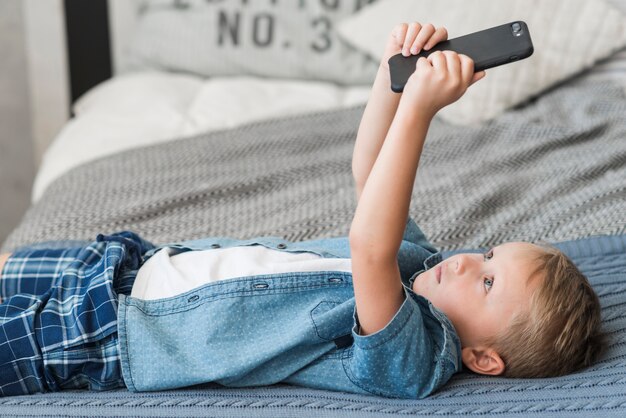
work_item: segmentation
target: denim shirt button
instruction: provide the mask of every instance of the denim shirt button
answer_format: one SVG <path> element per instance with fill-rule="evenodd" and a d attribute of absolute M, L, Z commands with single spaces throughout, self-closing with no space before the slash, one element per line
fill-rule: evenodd
<path fill-rule="evenodd" d="M 221 247 L 220 244 L 213 244 L 212 243 L 211 248 L 216 249 Z"/>
<path fill-rule="evenodd" d="M 287 245 L 283 243 L 279 243 L 277 246 L 278 249 L 283 249 L 287 248 Z"/>
<path fill-rule="evenodd" d="M 253 284 L 253 288 L 258 289 L 267 289 L 269 286 L 269 284 L 265 282 L 258 282 Z"/>

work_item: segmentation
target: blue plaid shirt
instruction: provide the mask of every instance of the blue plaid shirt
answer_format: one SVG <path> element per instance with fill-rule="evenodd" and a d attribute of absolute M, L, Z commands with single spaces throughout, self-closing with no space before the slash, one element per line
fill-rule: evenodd
<path fill-rule="evenodd" d="M 0 323 L 4 332 L 0 334 L 0 394 L 4 396 L 83 388 L 102 390 L 125 387 L 121 372 L 117 336 L 117 324 L 118 294 L 130 294 L 142 254 L 155 246 L 131 232 L 125 231 L 111 236 L 98 235 L 96 242 L 68 248 L 50 249 L 44 243 L 18 250 L 7 260 L 0 277 Z"/>

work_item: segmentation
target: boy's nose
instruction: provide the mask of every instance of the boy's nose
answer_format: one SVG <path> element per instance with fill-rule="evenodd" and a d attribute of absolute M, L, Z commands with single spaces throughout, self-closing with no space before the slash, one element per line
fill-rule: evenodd
<path fill-rule="evenodd" d="M 463 274 L 470 265 L 472 261 L 468 255 L 462 254 L 457 257 L 455 261 L 456 261 L 455 265 L 453 265 L 455 273 L 459 275 Z"/>

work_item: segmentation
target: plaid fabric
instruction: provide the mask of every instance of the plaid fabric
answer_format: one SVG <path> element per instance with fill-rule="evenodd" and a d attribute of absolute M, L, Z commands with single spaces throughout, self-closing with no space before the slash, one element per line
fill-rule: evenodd
<path fill-rule="evenodd" d="M 95 241 L 86 246 L 58 249 L 26 247 L 17 250 L 7 261 L 0 277 L 0 378 L 0 395 L 17 395 L 66 389 L 88 388 L 94 390 L 104 390 L 125 386 L 121 374 L 117 335 L 117 321 L 118 293 L 130 294 L 136 273 L 142 262 L 142 255 L 154 246 L 130 231 L 123 231 L 109 236 L 99 235 Z"/>

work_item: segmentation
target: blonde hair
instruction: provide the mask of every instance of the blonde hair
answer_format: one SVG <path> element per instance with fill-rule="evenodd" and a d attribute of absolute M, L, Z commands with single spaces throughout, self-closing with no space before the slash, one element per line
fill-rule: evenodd
<path fill-rule="evenodd" d="M 606 335 L 601 330 L 601 312 L 599 300 L 587 279 L 567 256 L 557 249 L 544 243 L 539 243 L 537 249 L 536 268 L 529 278 L 529 282 L 537 278 L 542 279 L 530 300 L 529 309 L 517 314 L 506 331 L 487 342 L 490 346 L 494 347 L 505 363 L 504 377 L 550 377 L 568 374 L 592 364 L 597 360 L 606 347 Z"/>

